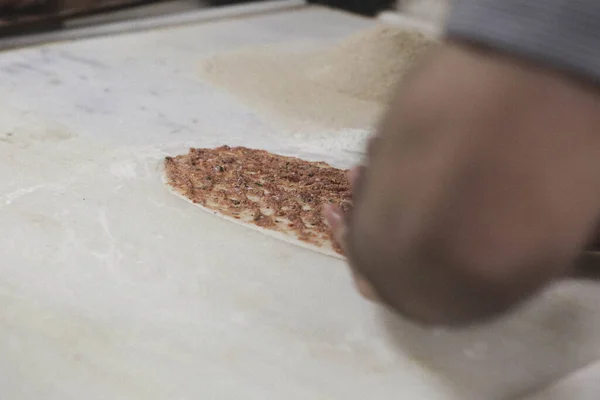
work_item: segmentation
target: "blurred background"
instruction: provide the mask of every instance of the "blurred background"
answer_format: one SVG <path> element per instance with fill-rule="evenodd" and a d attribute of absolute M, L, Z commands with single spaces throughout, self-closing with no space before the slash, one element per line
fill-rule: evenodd
<path fill-rule="evenodd" d="M 97 0 L 0 0 L 0 38 L 84 27 L 115 22 L 130 21 L 151 17 L 179 14 L 212 7 L 253 2 L 257 3 L 262 0 Z M 327 6 L 366 16 L 375 16 L 384 11 L 398 11 L 413 17 L 433 22 L 440 22 L 444 17 L 450 0 L 308 0 L 308 2 Z"/>

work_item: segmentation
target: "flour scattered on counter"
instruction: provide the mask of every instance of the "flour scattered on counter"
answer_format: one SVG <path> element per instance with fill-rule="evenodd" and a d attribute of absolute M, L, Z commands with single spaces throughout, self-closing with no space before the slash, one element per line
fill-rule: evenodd
<path fill-rule="evenodd" d="M 368 139 L 373 134 L 374 130 L 365 129 L 343 129 L 335 131 L 319 133 L 315 132 L 307 133 L 294 133 L 293 138 L 303 143 L 303 148 L 309 150 L 326 152 L 335 151 L 343 151 L 355 153 L 365 153 Z"/>
<path fill-rule="evenodd" d="M 203 64 L 202 74 L 212 83 L 222 87 L 245 102 L 250 110 L 263 114 L 276 130 L 299 131 L 321 129 L 367 128 L 376 123 L 384 108 L 382 104 L 375 102 L 358 99 L 333 91 L 321 85 L 317 85 L 306 78 L 306 55 L 262 48 L 220 56 Z"/>
<path fill-rule="evenodd" d="M 136 166 L 137 166 L 134 162 L 130 161 L 122 161 L 124 162 L 113 163 L 110 167 L 111 172 L 114 176 L 127 179 L 131 179 L 137 177 Z"/>
<path fill-rule="evenodd" d="M 266 47 L 249 49 L 212 58 L 203 62 L 201 66 L 201 75 L 215 85 L 221 86 L 248 103 L 248 107 L 268 115 L 281 128 L 291 128 L 298 131 L 306 128 L 357 129 L 369 129 L 377 123 L 396 84 L 415 60 L 434 41 L 419 33 L 405 30 L 395 27 L 382 24 L 357 33 L 331 48 L 299 52 L 292 52 L 285 48 Z"/>
<path fill-rule="evenodd" d="M 391 98 L 394 89 L 400 80 L 413 65 L 416 61 L 434 42 L 421 33 L 402 30 L 392 26 L 381 24 L 371 29 L 357 33 L 346 40 L 333 49 L 329 49 L 316 56 L 312 62 L 312 66 L 307 71 L 307 75 L 310 80 L 318 84 L 344 94 L 360 99 L 385 103 Z"/>

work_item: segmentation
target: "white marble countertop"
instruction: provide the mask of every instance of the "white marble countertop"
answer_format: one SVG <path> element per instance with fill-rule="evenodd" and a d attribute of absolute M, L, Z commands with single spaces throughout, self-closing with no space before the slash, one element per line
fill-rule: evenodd
<path fill-rule="evenodd" d="M 534 391 L 589 365 L 536 399 L 593 398 L 593 387 L 585 397 L 579 382 L 597 374 L 600 344 L 596 334 L 600 328 L 600 292 L 595 285 L 569 284 L 536 299 L 508 318 L 462 332 L 421 329 L 401 321 L 360 298 L 353 288 L 344 262 L 275 240 L 205 213 L 170 194 L 162 187 L 158 170 L 163 156 L 186 151 L 189 146 L 242 145 L 328 161 L 345 168 L 355 162 L 358 154 L 322 147 L 323 140 L 339 132 L 303 132 L 300 141 L 292 130 L 277 129 L 251 106 L 199 79 L 198 66 L 202 58 L 248 46 L 271 44 L 323 46 L 368 26 L 375 22 L 331 10 L 294 4 L 292 9 L 273 11 L 243 8 L 219 18 L 194 15 L 183 24 L 105 36 L 83 31 L 85 39 L 0 52 L 0 258 L 0 397 L 4 399 L 128 399 L 259 399 L 263 400 L 328 399 L 505 399 Z M 447 382 L 452 380 L 464 393 L 453 396 Z"/>
<path fill-rule="evenodd" d="M 319 154 L 286 134 L 273 130 L 247 106 L 198 79 L 196 67 L 201 57 L 250 45 L 301 40 L 334 41 L 373 22 L 321 8 L 305 7 L 297 10 L 163 28 L 155 30 L 51 44 L 0 53 L 0 222 L 3 232 L 0 242 L 0 397 L 7 399 L 212 399 L 449 399 L 447 386 L 411 360 L 389 335 L 385 321 L 391 317 L 356 295 L 344 263 L 267 237 L 211 216 L 170 195 L 162 186 L 157 172 L 162 157 L 196 146 L 210 146 L 225 142 L 324 159 L 343 166 L 356 161 L 346 153 Z"/>

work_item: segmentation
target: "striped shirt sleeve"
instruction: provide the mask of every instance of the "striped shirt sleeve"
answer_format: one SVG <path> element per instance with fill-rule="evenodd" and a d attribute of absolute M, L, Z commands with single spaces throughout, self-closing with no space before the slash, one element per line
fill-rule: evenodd
<path fill-rule="evenodd" d="M 600 82 L 600 0 L 456 0 L 449 16 L 446 25 L 446 34 L 448 38 L 463 39 L 483 44 L 489 47 L 519 55 L 550 66 Z"/>

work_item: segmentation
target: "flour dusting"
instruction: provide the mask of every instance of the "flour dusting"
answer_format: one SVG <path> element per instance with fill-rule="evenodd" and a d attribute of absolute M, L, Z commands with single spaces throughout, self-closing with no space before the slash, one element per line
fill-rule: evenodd
<path fill-rule="evenodd" d="M 316 56 L 307 72 L 308 79 L 332 90 L 360 99 L 385 103 L 389 101 L 395 87 L 416 61 L 434 42 L 421 33 L 399 29 L 395 27 L 381 24 L 371 29 L 357 33 L 335 47 L 327 50 Z"/>
<path fill-rule="evenodd" d="M 334 131 L 312 132 L 311 133 L 301 132 L 295 133 L 293 137 L 298 141 L 303 143 L 303 147 L 308 150 L 325 152 L 336 151 L 343 151 L 362 154 L 366 151 L 367 142 L 369 137 L 373 134 L 373 130 L 363 129 L 353 129 L 349 128 Z"/>
<path fill-rule="evenodd" d="M 251 105 L 253 109 L 268 116 L 278 129 L 306 130 L 327 129 L 352 129 L 367 130 L 372 128 L 380 118 L 395 86 L 421 53 L 429 47 L 434 41 L 417 32 L 383 24 L 357 33 L 330 48 L 308 51 L 291 51 L 285 48 L 266 47 L 247 49 L 233 53 L 217 56 L 202 63 L 201 73 L 209 82 L 222 87 Z"/>

